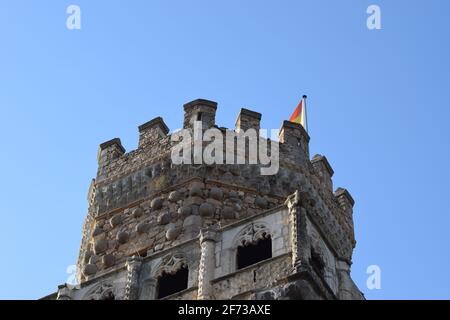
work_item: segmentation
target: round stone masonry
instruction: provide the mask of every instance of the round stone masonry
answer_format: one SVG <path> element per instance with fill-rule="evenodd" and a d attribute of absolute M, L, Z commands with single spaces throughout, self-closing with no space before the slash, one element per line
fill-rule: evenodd
<path fill-rule="evenodd" d="M 163 207 L 164 201 L 164 199 L 160 197 L 158 197 L 152 200 L 150 205 L 152 210 L 157 211 L 155 210 L 159 210 Z"/>
<path fill-rule="evenodd" d="M 259 207 L 259 208 L 266 209 L 268 206 L 268 201 L 265 197 L 257 196 L 255 200 L 255 205 Z"/>
<path fill-rule="evenodd" d="M 166 212 L 163 212 L 159 215 L 157 220 L 158 224 L 163 225 L 165 225 L 169 223 L 171 219 L 171 216 L 169 212 L 168 211 L 164 211 Z"/>
<path fill-rule="evenodd" d="M 209 193 L 209 196 L 213 199 L 220 201 L 223 199 L 223 191 L 222 189 L 217 187 L 212 187 Z"/>
<path fill-rule="evenodd" d="M 174 240 L 181 234 L 182 228 L 181 226 L 174 223 L 170 223 L 168 226 L 166 233 L 166 239 L 170 241 L 173 240 Z"/>
<path fill-rule="evenodd" d="M 83 273 L 84 276 L 90 276 L 96 274 L 98 270 L 97 266 L 94 264 L 88 264 L 84 266 Z"/>
<path fill-rule="evenodd" d="M 122 224 L 123 220 L 123 218 L 122 214 L 115 214 L 110 220 L 110 224 L 112 228 L 114 228 Z"/>
<path fill-rule="evenodd" d="M 141 217 L 144 213 L 144 210 L 140 207 L 133 209 L 132 213 L 131 214 L 132 217 L 136 219 Z"/>
<path fill-rule="evenodd" d="M 191 197 L 203 197 L 203 190 L 205 186 L 204 187 L 204 183 L 199 182 L 195 182 L 191 184 L 190 191 L 189 193 Z"/>
<path fill-rule="evenodd" d="M 183 196 L 183 194 L 179 191 L 172 191 L 169 195 L 168 199 L 170 200 L 168 201 L 176 202 L 180 200 L 182 200 Z"/>
<path fill-rule="evenodd" d="M 144 220 L 136 225 L 136 232 L 139 234 L 144 234 L 148 232 L 151 226 L 151 224 L 149 220 Z"/>
<path fill-rule="evenodd" d="M 184 205 L 178 209 L 178 213 L 180 217 L 180 218 L 184 218 L 192 214 L 192 207 L 188 205 Z"/>
<path fill-rule="evenodd" d="M 213 204 L 206 202 L 202 204 L 201 204 L 199 208 L 199 212 L 200 216 L 207 217 L 211 217 L 214 215 L 215 211 L 215 207 Z"/>
<path fill-rule="evenodd" d="M 99 239 L 94 242 L 94 254 L 96 254 L 97 255 L 106 251 L 108 247 L 108 240 L 104 239 Z"/>
<path fill-rule="evenodd" d="M 102 227 L 101 227 L 98 225 L 96 225 L 95 229 L 93 231 L 92 236 L 94 237 L 98 236 L 104 232 Z"/>
<path fill-rule="evenodd" d="M 122 245 L 123 244 L 127 243 L 130 237 L 129 233 L 126 231 L 119 231 L 116 237 L 117 242 Z"/>
<path fill-rule="evenodd" d="M 235 217 L 235 212 L 233 208 L 229 206 L 224 206 L 224 209 L 223 207 L 221 215 L 223 219 L 234 219 Z"/>
<path fill-rule="evenodd" d="M 113 254 L 107 254 L 102 257 L 102 263 L 105 269 L 106 268 L 113 266 L 115 262 L 115 258 Z"/>

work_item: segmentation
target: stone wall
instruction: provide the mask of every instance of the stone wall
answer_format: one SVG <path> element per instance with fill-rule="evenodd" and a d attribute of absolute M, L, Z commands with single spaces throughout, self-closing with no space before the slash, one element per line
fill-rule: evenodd
<path fill-rule="evenodd" d="M 214 295 L 214 299 L 250 299 L 254 298 L 254 293 L 260 290 L 270 288 L 276 285 L 278 281 L 285 278 L 289 273 L 291 266 L 291 257 L 287 254 L 285 254 L 257 264 L 253 265 L 217 279 L 213 281 Z"/>

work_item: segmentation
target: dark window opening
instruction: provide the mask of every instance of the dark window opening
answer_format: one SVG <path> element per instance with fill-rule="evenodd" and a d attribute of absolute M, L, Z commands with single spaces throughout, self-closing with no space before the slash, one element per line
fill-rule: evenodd
<path fill-rule="evenodd" d="M 271 237 L 269 236 L 266 238 L 262 239 L 255 243 L 243 246 L 239 246 L 237 250 L 237 269 L 241 269 L 272 257 L 272 244 Z"/>
<path fill-rule="evenodd" d="M 198 112 L 200 113 L 197 113 L 197 121 L 201 121 L 202 119 L 202 112 Z"/>
<path fill-rule="evenodd" d="M 178 292 L 187 289 L 188 283 L 188 274 L 189 272 L 187 267 L 183 267 L 173 274 L 168 274 L 164 272 L 158 279 L 158 293 L 157 298 L 160 299 Z"/>
<path fill-rule="evenodd" d="M 310 264 L 313 268 L 319 275 L 323 275 L 325 266 L 325 264 L 321 255 L 316 251 L 312 248 L 311 251 L 311 255 Z"/>

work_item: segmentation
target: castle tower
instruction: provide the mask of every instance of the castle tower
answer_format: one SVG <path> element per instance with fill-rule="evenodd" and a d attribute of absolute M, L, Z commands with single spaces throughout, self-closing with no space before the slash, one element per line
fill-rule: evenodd
<path fill-rule="evenodd" d="M 59 286 L 56 299 L 345 299 L 360 299 L 364 298 L 350 277 L 350 269 L 355 243 L 353 225 L 353 199 L 347 190 L 339 188 L 334 192 L 332 181 L 333 170 L 326 157 L 318 155 L 310 159 L 308 134 L 300 124 L 284 121 L 280 130 L 279 169 L 276 175 L 260 175 L 261 164 L 174 165 L 171 160 L 171 150 L 175 144 L 163 119 L 159 117 L 139 126 L 139 148 L 127 153 L 118 138 L 101 144 L 98 153 L 98 172 L 88 191 L 88 213 L 84 224 L 78 262 L 78 287 Z M 214 128 L 223 132 L 243 132 L 251 128 L 259 131 L 261 114 L 247 109 L 241 109 L 234 129 L 217 128 L 215 121 L 217 102 L 199 99 L 183 105 L 185 114 L 183 128 L 191 130 L 195 121 L 200 121 L 203 129 Z"/>

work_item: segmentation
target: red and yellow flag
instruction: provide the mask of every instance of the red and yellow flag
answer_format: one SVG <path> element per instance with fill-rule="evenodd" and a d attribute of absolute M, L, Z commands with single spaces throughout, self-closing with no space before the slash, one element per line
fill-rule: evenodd
<path fill-rule="evenodd" d="M 289 121 L 301 124 L 306 131 L 307 129 L 306 109 L 306 96 L 303 96 L 303 97 L 291 116 Z"/>

